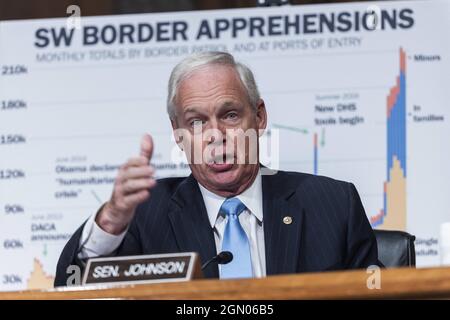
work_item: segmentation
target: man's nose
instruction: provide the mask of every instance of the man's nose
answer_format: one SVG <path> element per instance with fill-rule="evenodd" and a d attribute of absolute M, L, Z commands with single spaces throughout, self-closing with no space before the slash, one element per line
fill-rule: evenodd
<path fill-rule="evenodd" d="M 222 124 L 217 119 L 213 119 L 215 120 L 210 121 L 210 125 L 208 129 L 215 130 L 214 134 L 207 135 L 209 136 L 209 143 L 219 143 L 220 141 L 224 143 L 226 142 L 226 128 L 227 127 Z M 216 139 L 220 138 L 219 139 L 219 140 Z"/>

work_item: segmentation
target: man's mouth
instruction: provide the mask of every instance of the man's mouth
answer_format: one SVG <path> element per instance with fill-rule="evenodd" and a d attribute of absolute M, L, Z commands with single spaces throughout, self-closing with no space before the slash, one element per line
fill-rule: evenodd
<path fill-rule="evenodd" d="M 217 156 L 212 159 L 208 160 L 206 164 L 210 168 L 214 171 L 218 172 L 222 172 L 230 170 L 234 165 L 234 157 L 230 156 L 229 155 L 228 160 L 226 155 L 222 155 L 224 156 L 217 157 Z"/>
<path fill-rule="evenodd" d="M 230 170 L 233 166 L 233 164 L 231 163 L 209 163 L 211 164 L 207 164 L 209 168 L 216 172 L 224 172 Z"/>

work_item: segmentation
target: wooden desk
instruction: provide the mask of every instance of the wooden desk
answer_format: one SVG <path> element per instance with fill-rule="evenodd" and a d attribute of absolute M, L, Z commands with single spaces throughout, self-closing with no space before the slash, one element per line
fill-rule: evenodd
<path fill-rule="evenodd" d="M 53 290 L 9 292 L 0 293 L 0 299 L 102 299 L 106 298 L 129 299 L 243 299 L 373 299 L 380 298 L 384 299 L 421 298 L 450 298 L 450 268 L 410 269 L 409 268 L 381 270 L 381 289 L 375 289 L 369 290 L 366 285 L 369 274 L 364 271 L 352 271 L 273 276 L 261 279 L 235 280 L 196 280 L 188 282 L 153 284 L 113 287 L 83 287 L 57 288 Z"/>

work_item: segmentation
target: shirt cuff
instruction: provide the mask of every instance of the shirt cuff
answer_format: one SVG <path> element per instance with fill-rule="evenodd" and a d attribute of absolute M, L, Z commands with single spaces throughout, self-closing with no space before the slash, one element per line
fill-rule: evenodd
<path fill-rule="evenodd" d="M 128 228 L 119 235 L 115 235 L 108 233 L 99 227 L 95 220 L 97 215 L 101 210 L 101 208 L 97 213 L 93 215 L 87 220 L 83 229 L 82 235 L 80 239 L 79 252 L 78 258 L 83 259 L 108 255 L 112 253 L 119 247 L 123 240 L 128 229 Z"/>

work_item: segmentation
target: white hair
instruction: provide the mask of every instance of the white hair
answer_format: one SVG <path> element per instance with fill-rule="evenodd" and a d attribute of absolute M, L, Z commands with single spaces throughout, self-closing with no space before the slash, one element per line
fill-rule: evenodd
<path fill-rule="evenodd" d="M 209 52 L 205 52 L 193 54 L 187 57 L 177 64 L 172 71 L 169 80 L 168 86 L 167 111 L 171 120 L 175 119 L 175 102 L 180 83 L 188 76 L 201 67 L 209 65 L 214 65 L 229 66 L 235 69 L 238 74 L 240 79 L 246 90 L 250 104 L 255 110 L 257 106 L 260 96 L 252 71 L 248 67 L 241 63 L 236 61 L 231 54 L 224 52 L 219 52 L 211 51 Z"/>

